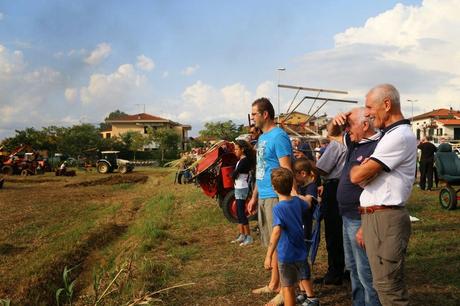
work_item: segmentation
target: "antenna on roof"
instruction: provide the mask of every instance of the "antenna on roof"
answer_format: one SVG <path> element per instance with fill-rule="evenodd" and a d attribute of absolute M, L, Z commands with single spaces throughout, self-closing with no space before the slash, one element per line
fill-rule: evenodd
<path fill-rule="evenodd" d="M 143 113 L 145 113 L 145 110 L 146 104 L 134 104 L 137 106 L 143 106 Z"/>

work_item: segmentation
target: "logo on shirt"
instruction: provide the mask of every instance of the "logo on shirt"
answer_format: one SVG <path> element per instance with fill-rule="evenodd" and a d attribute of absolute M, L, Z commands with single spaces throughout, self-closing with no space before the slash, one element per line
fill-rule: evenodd
<path fill-rule="evenodd" d="M 260 141 L 260 139 L 257 146 L 257 150 L 256 169 L 256 179 L 259 180 L 263 180 L 265 173 L 265 161 L 264 157 L 266 146 L 266 141 Z"/>
<path fill-rule="evenodd" d="M 358 157 L 357 156 L 357 161 L 360 162 L 362 162 L 364 158 L 362 155 Z"/>

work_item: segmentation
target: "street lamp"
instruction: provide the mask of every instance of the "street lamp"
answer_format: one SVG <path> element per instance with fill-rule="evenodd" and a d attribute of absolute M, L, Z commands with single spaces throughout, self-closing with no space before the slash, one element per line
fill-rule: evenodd
<path fill-rule="evenodd" d="M 411 102 L 411 113 L 412 111 L 411 123 L 413 123 L 413 104 L 414 102 L 418 102 L 418 100 L 416 99 L 407 99 L 407 102 Z"/>
<path fill-rule="evenodd" d="M 282 71 L 286 71 L 286 68 L 280 67 L 281 68 L 277 68 L 278 74 L 278 87 L 277 85 L 278 93 L 277 97 L 278 101 L 278 125 L 280 121 L 280 90 L 279 86 L 280 82 L 280 76 Z"/>

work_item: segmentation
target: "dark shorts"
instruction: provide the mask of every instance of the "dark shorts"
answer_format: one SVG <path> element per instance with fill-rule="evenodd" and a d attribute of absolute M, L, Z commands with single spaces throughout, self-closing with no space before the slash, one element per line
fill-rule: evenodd
<path fill-rule="evenodd" d="M 301 280 L 309 280 L 311 277 L 310 269 L 309 265 L 307 261 L 299 261 L 301 262 L 287 263 L 278 262 L 278 266 L 279 270 L 281 287 L 290 287 L 295 285 Z"/>

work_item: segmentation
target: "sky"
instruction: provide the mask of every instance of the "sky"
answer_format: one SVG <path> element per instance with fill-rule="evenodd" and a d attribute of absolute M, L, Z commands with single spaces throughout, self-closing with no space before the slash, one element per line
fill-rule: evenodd
<path fill-rule="evenodd" d="M 232 120 L 236 123 L 246 123 L 252 100 L 264 96 L 270 98 L 277 111 L 285 112 L 296 94 L 294 90 L 276 88 L 278 83 L 299 86 L 349 91 L 347 95 L 325 94 L 319 96 L 357 100 L 361 106 L 369 89 L 380 83 L 390 83 L 399 88 L 403 112 L 408 117 L 437 108 L 460 107 L 460 0 L 388 1 L 355 0 L 291 1 L 194 0 L 110 1 L 0 0 L 0 139 L 14 135 L 15 130 L 30 127 L 40 128 L 52 125 L 67 126 L 83 123 L 100 123 L 111 112 L 118 109 L 129 114 L 144 112 L 193 126 L 190 135 L 197 135 L 206 122 Z M 317 113 L 332 115 L 350 109 L 350 104 L 330 102 Z M 302 112 L 316 111 L 318 103 L 305 102 L 297 109 Z M 317 94 L 313 92 L 300 92 L 299 97 Z"/>

